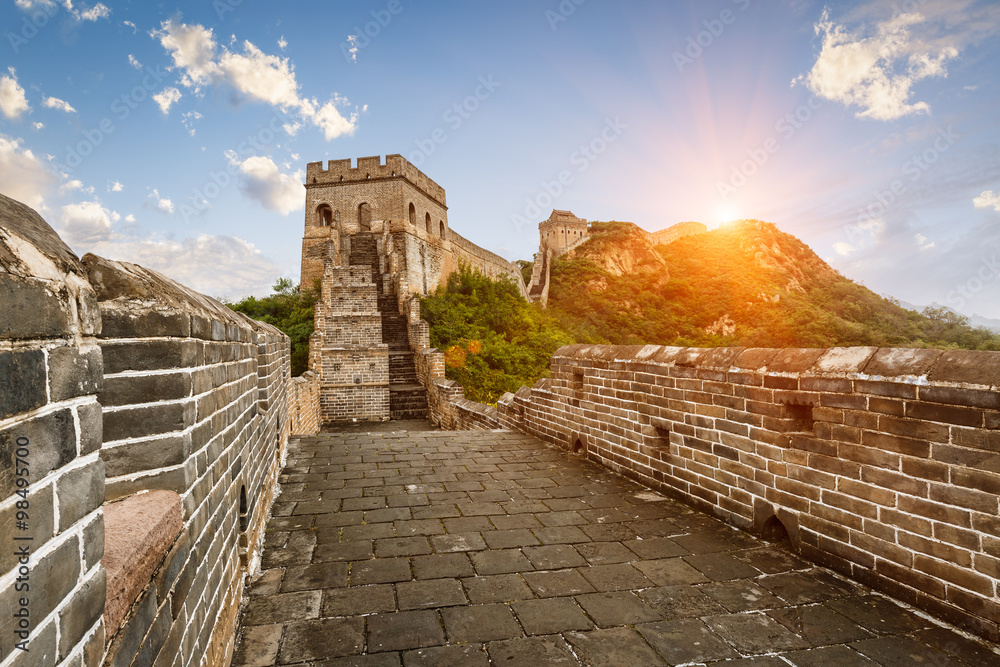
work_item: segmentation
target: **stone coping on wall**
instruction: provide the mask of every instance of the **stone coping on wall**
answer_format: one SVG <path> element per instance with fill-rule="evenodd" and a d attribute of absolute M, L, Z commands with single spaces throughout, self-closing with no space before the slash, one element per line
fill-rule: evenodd
<path fill-rule="evenodd" d="M 150 582 L 153 575 L 182 529 L 181 498 L 176 492 L 159 490 L 134 495 L 123 500 L 107 504 L 103 507 L 105 530 L 103 564 L 107 573 L 107 589 L 104 615 L 106 636 L 110 640 L 124 621 L 129 609 Z"/>
<path fill-rule="evenodd" d="M 688 348 L 648 345 L 638 346 L 579 345 L 562 346 L 554 355 L 554 359 L 594 360 L 640 362 L 724 371 L 748 371 L 757 373 L 779 375 L 785 374 L 846 377 L 875 380 L 890 379 L 896 382 L 920 385 L 958 385 L 997 389 L 1000 385 L 1000 354 L 986 351 L 853 347 L 801 349 L 749 348 Z M 1000 407 L 1000 395 L 998 395 L 996 407 Z"/>
<path fill-rule="evenodd" d="M 102 338 L 188 337 L 214 341 L 253 342 L 252 329 L 259 328 L 273 332 L 277 330 L 270 326 L 253 320 L 230 309 L 215 299 L 194 291 L 157 272 L 131 263 L 109 260 L 93 254 L 85 254 L 82 260 L 90 281 L 97 293 L 103 322 Z"/>

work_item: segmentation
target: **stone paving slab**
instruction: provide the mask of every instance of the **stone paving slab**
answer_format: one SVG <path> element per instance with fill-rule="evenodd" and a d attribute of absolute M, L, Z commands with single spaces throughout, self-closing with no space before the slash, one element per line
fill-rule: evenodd
<path fill-rule="evenodd" d="M 511 431 L 441 432 L 406 423 L 406 432 L 390 423 L 371 433 L 359 426 L 347 431 L 291 439 L 279 495 L 267 528 L 261 572 L 250 585 L 233 666 L 307 665 L 311 667 L 535 666 L 752 665 L 756 667 L 917 664 L 962 667 L 1000 667 L 999 647 L 974 640 L 834 573 L 804 561 L 780 545 L 764 542 L 576 456 Z"/>

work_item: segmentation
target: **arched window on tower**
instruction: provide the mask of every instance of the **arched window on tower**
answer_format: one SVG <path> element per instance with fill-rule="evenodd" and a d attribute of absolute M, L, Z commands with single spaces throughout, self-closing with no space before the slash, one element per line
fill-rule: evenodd
<path fill-rule="evenodd" d="M 416 212 L 415 205 L 412 203 L 409 204 L 409 209 L 408 213 L 409 219 L 410 224 L 415 227 L 416 225 Z"/>
<path fill-rule="evenodd" d="M 372 217 L 371 208 L 368 203 L 362 203 L 358 209 L 358 218 L 360 231 L 365 232 L 371 231 L 371 223 Z"/>
<path fill-rule="evenodd" d="M 333 222 L 333 212 L 329 205 L 323 204 L 317 208 L 317 225 L 323 227 L 329 227 Z"/>
<path fill-rule="evenodd" d="M 443 221 L 439 221 L 439 233 L 442 240 L 446 240 L 446 229 L 445 224 Z"/>
<path fill-rule="evenodd" d="M 429 213 L 425 213 L 425 229 L 429 237 L 433 234 L 433 230 L 431 217 Z"/>

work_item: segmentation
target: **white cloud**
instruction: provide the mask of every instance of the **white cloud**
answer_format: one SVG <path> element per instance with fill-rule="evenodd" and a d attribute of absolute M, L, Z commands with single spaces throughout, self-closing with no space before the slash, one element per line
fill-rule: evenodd
<path fill-rule="evenodd" d="M 176 87 L 169 87 L 158 93 L 152 96 L 154 101 L 156 102 L 164 114 L 168 114 L 171 106 L 182 98 L 182 93 Z"/>
<path fill-rule="evenodd" d="M 72 0 L 61 0 L 60 4 L 69 12 L 72 17 L 78 21 L 93 21 L 110 16 L 111 11 L 107 6 L 100 2 L 89 8 L 84 6 L 82 10 L 74 8 Z M 16 6 L 26 12 L 32 13 L 40 10 L 45 11 L 50 18 L 53 14 L 57 3 L 50 0 L 15 0 Z M 127 20 L 126 25 L 131 24 Z"/>
<path fill-rule="evenodd" d="M 73 179 L 65 182 L 59 187 L 59 194 L 66 194 L 70 192 L 78 190 L 92 195 L 95 189 L 93 186 L 87 187 L 83 184 L 83 182 L 77 179 Z"/>
<path fill-rule="evenodd" d="M 930 106 L 924 101 L 910 102 L 913 85 L 921 79 L 947 76 L 944 62 L 958 57 L 959 51 L 954 45 L 940 44 L 933 47 L 911 36 L 911 28 L 924 23 L 925 17 L 918 13 L 898 15 L 877 24 L 873 36 L 862 37 L 833 22 L 826 9 L 815 26 L 816 34 L 822 36 L 822 49 L 810 72 L 797 78 L 795 82 L 802 82 L 814 93 L 824 98 L 860 108 L 856 117 L 890 121 L 911 114 L 930 113 Z"/>
<path fill-rule="evenodd" d="M 0 111 L 6 117 L 12 119 L 18 118 L 24 113 L 31 109 L 26 99 L 25 91 L 17 81 L 15 69 L 11 67 L 8 69 L 9 75 L 0 76 Z"/>
<path fill-rule="evenodd" d="M 117 181 L 109 182 L 107 186 L 108 192 L 120 192 L 124 191 L 124 186 L 121 182 L 116 180 Z"/>
<path fill-rule="evenodd" d="M 125 221 L 128 223 L 135 223 L 136 221 L 136 217 L 132 214 L 130 214 L 125 217 Z"/>
<path fill-rule="evenodd" d="M 995 211 L 1000 212 L 1000 193 L 997 193 L 991 190 L 986 190 L 973 200 L 974 206 L 977 208 L 993 208 Z"/>
<path fill-rule="evenodd" d="M 44 100 L 43 105 L 47 108 L 56 109 L 68 113 L 76 113 L 75 108 L 65 101 L 54 97 L 49 97 Z"/>
<path fill-rule="evenodd" d="M 856 251 L 858 249 L 846 242 L 838 242 L 833 244 L 834 250 L 840 255 L 845 257 Z"/>
<path fill-rule="evenodd" d="M 348 35 L 347 42 L 352 46 L 349 50 L 353 62 L 357 62 L 357 56 L 359 49 L 358 45 L 358 41 L 357 35 Z"/>
<path fill-rule="evenodd" d="M 194 125 L 199 120 L 204 117 L 201 113 L 196 111 L 182 113 L 182 123 L 192 137 L 195 136 L 196 132 Z"/>
<path fill-rule="evenodd" d="M 143 66 L 142 64 L 133 54 L 129 54 L 128 57 L 129 64 L 134 68 L 138 70 L 141 70 Z"/>
<path fill-rule="evenodd" d="M 924 251 L 932 249 L 936 246 L 936 242 L 932 242 L 928 243 L 927 237 L 922 234 L 918 233 L 914 236 L 920 250 Z"/>
<path fill-rule="evenodd" d="M 111 15 L 111 11 L 107 6 L 102 3 L 98 3 L 90 8 L 82 10 L 79 14 L 79 19 L 86 21 L 96 21 L 101 18 L 106 18 Z"/>
<path fill-rule="evenodd" d="M 131 21 L 125 20 L 122 25 L 132 28 L 134 35 L 137 31 L 137 26 Z"/>
<path fill-rule="evenodd" d="M 173 202 L 167 198 L 162 198 L 158 190 L 158 189 L 153 188 L 148 196 L 154 201 L 153 207 L 166 214 L 172 214 L 175 209 Z"/>
<path fill-rule="evenodd" d="M 212 30 L 200 25 L 179 24 L 169 20 L 161 24 L 161 29 L 151 32 L 172 57 L 173 67 L 181 72 L 180 83 L 198 94 L 207 86 L 216 86 L 230 89 L 236 93 L 237 99 L 268 104 L 284 112 L 297 113 L 301 119 L 321 129 L 328 141 L 343 135 L 352 135 L 356 128 L 359 114 L 356 110 L 345 117 L 339 109 L 349 104 L 347 100 L 335 94 L 331 100 L 321 105 L 317 99 L 301 98 L 293 64 L 289 59 L 265 53 L 250 41 L 243 41 L 241 53 L 216 43 Z M 284 126 L 291 135 L 302 125 L 292 120 Z"/>
<path fill-rule="evenodd" d="M 40 122 L 34 122 L 33 124 L 32 122 L 32 127 L 36 130 L 40 130 L 44 128 L 44 123 Z"/>
<path fill-rule="evenodd" d="M 249 294 L 264 295 L 270 293 L 270 286 L 283 272 L 282 268 L 265 256 L 251 243 L 238 237 L 201 235 L 179 241 L 159 237 L 151 239 L 129 236 L 96 243 L 82 249 L 107 258 L 131 262 L 159 272 L 184 285 L 204 294 L 237 298 Z"/>
<path fill-rule="evenodd" d="M 288 44 L 287 40 L 286 40 L 283 35 L 278 41 L 278 45 L 281 50 L 283 51 L 287 48 Z"/>
<path fill-rule="evenodd" d="M 59 231 L 69 245 L 84 246 L 101 241 L 114 239 L 113 224 L 121 218 L 116 212 L 106 209 L 97 201 L 87 201 L 61 207 L 59 219 L 61 223 Z"/>
<path fill-rule="evenodd" d="M 242 176 L 239 188 L 244 194 L 258 202 L 267 209 L 286 215 L 302 208 L 304 200 L 302 183 L 304 175 L 301 171 L 291 174 L 282 173 L 274 162 L 268 157 L 254 156 L 241 161 L 235 153 L 231 151 L 226 154 L 232 166 L 239 169 Z"/>
<path fill-rule="evenodd" d="M 16 139 L 0 134 L 0 191 L 12 198 L 22 202 L 34 208 L 44 210 L 44 198 L 56 180 L 55 176 L 47 170 L 41 161 L 28 149 L 22 148 L 22 139 Z"/>

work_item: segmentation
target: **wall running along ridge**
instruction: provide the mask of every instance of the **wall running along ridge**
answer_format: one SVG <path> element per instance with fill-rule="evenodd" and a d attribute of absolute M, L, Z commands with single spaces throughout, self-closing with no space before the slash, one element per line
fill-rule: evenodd
<path fill-rule="evenodd" d="M 0 370 L 6 382 L 0 400 L 0 536 L 32 535 L 29 655 L 12 646 L 12 615 L 0 616 L 0 663 L 14 655 L 12 665 L 224 665 L 230 662 L 243 583 L 256 564 L 292 412 L 301 425 L 315 422 L 315 407 L 290 405 L 290 340 L 275 328 L 251 320 L 152 271 L 87 254 L 81 262 L 33 210 L 0 195 Z M 28 439 L 30 522 L 23 533 L 16 525 L 15 443 Z M 0 608 L 16 610 L 18 564 L 9 558 L 7 542 L 0 548 Z M 291 396 L 311 401 L 313 378 L 304 378 Z"/>
<path fill-rule="evenodd" d="M 421 380 L 429 388 L 432 419 L 446 428 L 513 428 L 579 453 L 626 476 L 680 498 L 743 529 L 774 535 L 785 529 L 799 553 L 992 641 L 1000 641 L 1000 517 L 1000 380 L 1000 353 L 878 348 L 784 349 L 575 346 L 562 347 L 553 357 L 551 377 L 501 398 L 496 409 L 465 400 L 459 386 L 443 377 L 443 355 L 435 349 L 422 351 Z"/>

